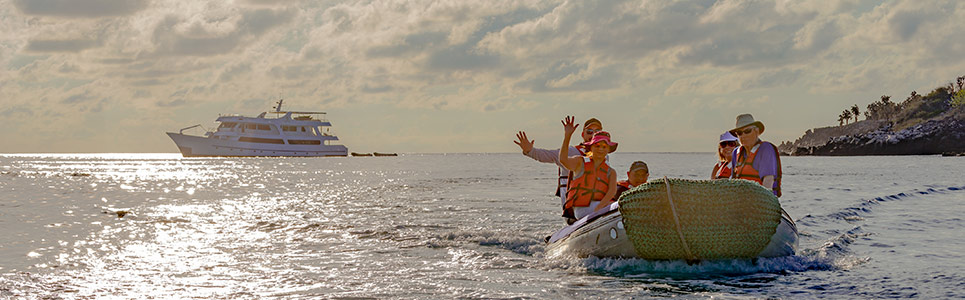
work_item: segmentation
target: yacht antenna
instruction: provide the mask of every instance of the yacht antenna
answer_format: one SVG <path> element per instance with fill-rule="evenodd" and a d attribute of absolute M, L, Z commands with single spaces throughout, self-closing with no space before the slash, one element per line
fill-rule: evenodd
<path fill-rule="evenodd" d="M 283 99 L 281 99 L 277 102 L 277 106 L 276 107 L 272 107 L 276 109 L 276 112 L 281 112 L 282 105 L 283 101 Z"/>

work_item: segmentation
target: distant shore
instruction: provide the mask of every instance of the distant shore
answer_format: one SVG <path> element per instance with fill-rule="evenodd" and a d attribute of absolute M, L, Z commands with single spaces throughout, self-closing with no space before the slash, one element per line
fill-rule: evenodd
<path fill-rule="evenodd" d="M 881 100 L 869 104 L 865 114 L 866 120 L 857 121 L 858 109 L 856 105 L 844 112 L 839 118 L 842 125 L 808 129 L 803 136 L 792 142 L 788 141 L 783 143 L 777 148 L 785 155 L 853 156 L 862 155 L 931 155 L 960 156 L 965 155 L 965 92 L 962 88 L 963 78 L 959 78 L 957 90 L 955 85 L 950 84 L 936 89 L 927 95 L 920 95 L 913 91 L 907 99 L 900 103 L 890 102 L 890 96 L 882 96 Z M 846 124 L 852 116 L 856 122 Z"/>

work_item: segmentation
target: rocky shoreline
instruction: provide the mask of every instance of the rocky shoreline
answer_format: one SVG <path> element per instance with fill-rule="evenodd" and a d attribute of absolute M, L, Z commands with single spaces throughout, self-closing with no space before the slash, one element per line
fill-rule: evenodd
<path fill-rule="evenodd" d="M 838 120 L 843 123 L 853 117 L 856 122 L 808 130 L 804 135 L 793 142 L 784 142 L 778 148 L 782 154 L 795 156 L 806 155 L 832 156 L 883 155 L 928 155 L 965 156 L 965 76 L 959 78 L 959 88 L 952 85 L 938 88 L 925 96 L 912 92 L 909 98 L 900 103 L 890 102 L 890 96 L 882 96 L 881 100 L 868 105 L 868 109 L 865 113 L 866 120 L 857 121 L 858 109 L 856 104 L 850 110 L 855 114 L 845 111 Z"/>
<path fill-rule="evenodd" d="M 947 117 L 943 119 L 932 119 L 901 130 L 894 131 L 894 124 L 885 122 L 876 123 L 869 121 L 865 124 L 860 124 L 864 121 L 849 125 L 852 131 L 845 130 L 846 134 L 827 136 L 831 128 L 821 128 L 808 131 L 804 136 L 793 143 L 787 142 L 782 144 L 779 149 L 783 154 L 796 156 L 807 155 L 830 156 L 881 155 L 933 155 L 940 154 L 948 156 L 960 156 L 965 155 L 965 120 L 952 117 Z M 816 142 L 825 135 L 824 143 Z M 868 130 L 869 125 L 875 129 Z"/>

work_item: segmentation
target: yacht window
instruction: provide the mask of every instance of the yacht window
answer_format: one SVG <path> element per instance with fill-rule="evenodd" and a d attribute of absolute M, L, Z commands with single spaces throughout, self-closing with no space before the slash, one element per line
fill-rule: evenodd
<path fill-rule="evenodd" d="M 282 126 L 282 130 L 285 131 L 289 131 L 293 132 L 296 131 L 296 126 Z"/>
<path fill-rule="evenodd" d="M 322 143 L 318 140 L 288 140 L 289 144 L 296 145 L 319 145 Z"/>
<path fill-rule="evenodd" d="M 240 137 L 239 140 L 241 142 L 265 143 L 270 144 L 284 144 L 284 141 L 281 139 L 268 139 L 264 138 L 244 137 Z"/>
<path fill-rule="evenodd" d="M 306 131 L 305 127 L 299 127 L 301 128 L 301 132 L 306 132 Z"/>
<path fill-rule="evenodd" d="M 245 128 L 248 129 L 253 129 L 251 130 L 257 129 L 257 125 L 255 124 L 247 123 L 249 124 L 245 124 Z"/>
<path fill-rule="evenodd" d="M 225 123 L 220 123 L 222 124 L 218 127 L 221 128 L 231 128 L 235 127 L 237 123 L 231 122 L 223 122 Z"/>
<path fill-rule="evenodd" d="M 257 127 L 258 130 L 264 130 L 266 131 L 271 130 L 269 125 L 263 124 L 258 124 Z"/>

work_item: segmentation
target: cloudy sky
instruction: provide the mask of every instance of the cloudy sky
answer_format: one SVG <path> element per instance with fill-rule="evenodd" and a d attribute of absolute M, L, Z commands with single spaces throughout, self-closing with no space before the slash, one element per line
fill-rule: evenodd
<path fill-rule="evenodd" d="M 177 148 L 164 133 L 199 123 L 210 128 L 220 112 L 255 115 L 270 108 L 281 97 L 290 109 L 327 111 L 343 144 L 357 152 L 518 152 L 513 140 L 516 130 L 526 130 L 540 148 L 558 148 L 563 134 L 559 120 L 568 115 L 600 118 L 624 151 L 714 151 L 717 135 L 733 126 L 736 114 L 749 112 L 768 126 L 762 138 L 776 142 L 798 138 L 808 128 L 836 125 L 839 112 L 855 103 L 862 108 L 884 94 L 901 101 L 914 90 L 922 94 L 965 74 L 965 1 L 489 1 L 298 1 L 274 0 L 218 1 L 93 0 L 0 0 L 0 122 L 0 152 L 177 152 Z"/>

